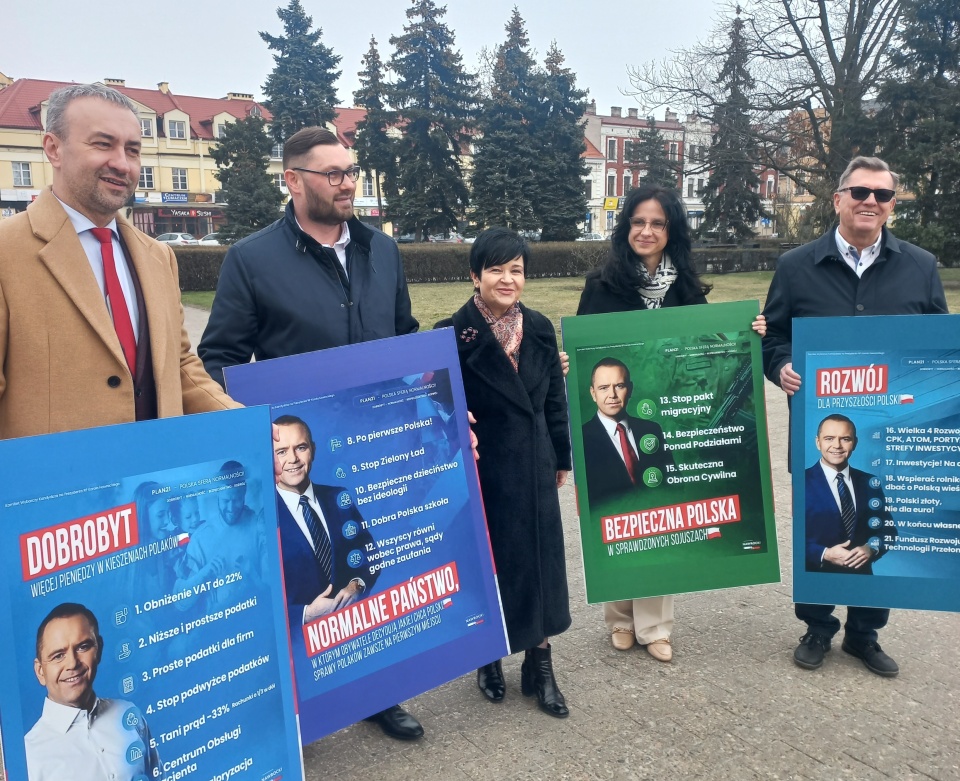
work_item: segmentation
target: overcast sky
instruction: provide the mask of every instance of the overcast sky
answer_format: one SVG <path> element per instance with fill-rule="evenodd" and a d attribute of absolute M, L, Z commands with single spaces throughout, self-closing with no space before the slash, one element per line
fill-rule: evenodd
<path fill-rule="evenodd" d="M 0 14 L 6 31 L 0 51 L 0 71 L 10 77 L 89 82 L 122 77 L 130 87 L 150 88 L 166 80 L 175 94 L 220 97 L 230 91 L 251 93 L 262 99 L 261 87 L 274 62 L 258 31 L 279 35 L 283 29 L 276 12 L 279 0 L 147 0 L 105 0 L 89 5 L 72 0 L 0 0 Z M 614 2 L 605 4 L 564 0 L 448 0 L 446 19 L 467 67 L 475 71 L 480 50 L 500 43 L 514 4 L 525 19 L 531 43 L 541 59 L 554 39 L 578 78 L 578 85 L 596 99 L 599 113 L 608 113 L 611 105 L 627 107 L 637 104 L 619 91 L 629 87 L 626 67 L 665 57 L 671 49 L 687 47 L 711 30 L 723 6 L 713 0 L 693 0 Z M 338 95 L 341 105 L 351 105 L 363 54 L 367 51 L 371 34 L 376 38 L 384 61 L 393 53 L 388 39 L 403 32 L 409 0 L 365 0 L 345 1 L 301 0 L 314 25 L 323 29 L 323 42 L 342 57 Z"/>

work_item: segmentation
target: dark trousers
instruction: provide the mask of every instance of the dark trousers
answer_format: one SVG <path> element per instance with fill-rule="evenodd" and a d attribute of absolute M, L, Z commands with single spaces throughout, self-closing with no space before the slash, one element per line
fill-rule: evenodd
<path fill-rule="evenodd" d="M 883 628 L 887 623 L 890 611 L 885 608 L 879 608 L 848 606 L 847 611 L 847 619 L 844 628 L 846 639 L 855 646 L 861 647 L 869 643 L 876 643 L 879 629 Z M 809 632 L 831 638 L 839 631 L 841 625 L 839 619 L 833 615 L 835 605 L 826 605 L 795 603 L 795 613 L 797 618 L 807 623 Z"/>

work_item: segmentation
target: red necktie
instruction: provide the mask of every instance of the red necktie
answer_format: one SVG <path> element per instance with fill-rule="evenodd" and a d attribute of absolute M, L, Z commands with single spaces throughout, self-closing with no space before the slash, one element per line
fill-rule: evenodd
<path fill-rule="evenodd" d="M 629 442 L 624 424 L 622 422 L 617 424 L 617 428 L 625 465 L 630 479 L 633 485 L 637 485 L 637 472 L 639 464 L 637 456 L 631 446 Z"/>
<path fill-rule="evenodd" d="M 109 300 L 115 328 L 118 337 L 131 374 L 135 376 L 136 368 L 136 351 L 137 347 L 129 312 L 120 283 L 116 268 L 112 242 L 113 232 L 108 228 L 93 228 L 90 232 L 97 238 L 101 245 L 106 293 Z"/>

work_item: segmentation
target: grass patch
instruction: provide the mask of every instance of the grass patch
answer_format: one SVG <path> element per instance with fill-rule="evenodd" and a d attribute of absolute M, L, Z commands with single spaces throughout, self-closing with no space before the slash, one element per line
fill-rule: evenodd
<path fill-rule="evenodd" d="M 417 283 L 409 285 L 413 314 L 421 324 L 421 330 L 429 330 L 440 320 L 449 317 L 466 302 L 473 292 L 471 282 L 453 282 L 449 283 Z M 527 282 L 522 298 L 524 304 L 542 313 L 552 321 L 559 335 L 560 317 L 575 315 L 583 285 L 583 279 L 578 277 L 533 279 Z M 708 300 L 713 303 L 743 300 L 759 300 L 762 308 L 773 275 L 771 271 L 704 275 L 704 280 L 714 286 Z M 940 270 L 946 293 L 950 312 L 960 312 L 960 267 Z M 183 292 L 182 299 L 184 304 L 210 310 L 214 295 L 212 291 L 199 292 Z"/>

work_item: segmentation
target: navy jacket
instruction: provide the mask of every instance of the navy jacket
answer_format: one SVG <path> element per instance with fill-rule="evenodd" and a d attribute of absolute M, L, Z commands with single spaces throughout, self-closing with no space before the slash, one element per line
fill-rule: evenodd
<path fill-rule="evenodd" d="M 843 259 L 836 244 L 834 227 L 819 239 L 787 252 L 780 258 L 769 290 L 764 313 L 767 323 L 767 335 L 762 341 L 764 372 L 768 379 L 779 385 L 781 368 L 792 361 L 792 319 L 800 317 L 873 316 L 885 315 L 947 313 L 947 305 L 935 258 L 931 253 L 897 238 L 884 227 L 880 255 L 859 279 Z"/>
<path fill-rule="evenodd" d="M 819 461 L 805 471 L 805 526 L 806 530 L 805 555 L 807 571 L 858 574 L 872 574 L 872 563 L 886 552 L 885 536 L 895 538 L 897 534 L 891 516 L 885 506 L 885 498 L 881 488 L 870 487 L 870 481 L 874 476 L 851 467 L 850 472 L 856 507 L 856 523 L 850 549 L 869 543 L 870 538 L 877 538 L 879 544 L 875 558 L 859 569 L 839 567 L 821 559 L 826 548 L 841 544 L 848 539 L 842 520 L 840 511 Z M 875 509 L 870 507 L 871 499 L 880 503 Z M 872 528 L 869 522 L 871 518 L 876 519 Z"/>
<path fill-rule="evenodd" d="M 348 221 L 351 240 L 347 247 L 347 275 L 332 249 L 325 248 L 297 227 L 291 201 L 282 219 L 230 247 L 223 263 L 211 314 L 197 351 L 208 373 L 223 386 L 223 367 L 247 363 L 252 357 L 263 360 L 416 332 L 418 324 L 412 313 L 403 267 L 396 243 L 383 233 L 360 222 L 355 216 Z"/>

